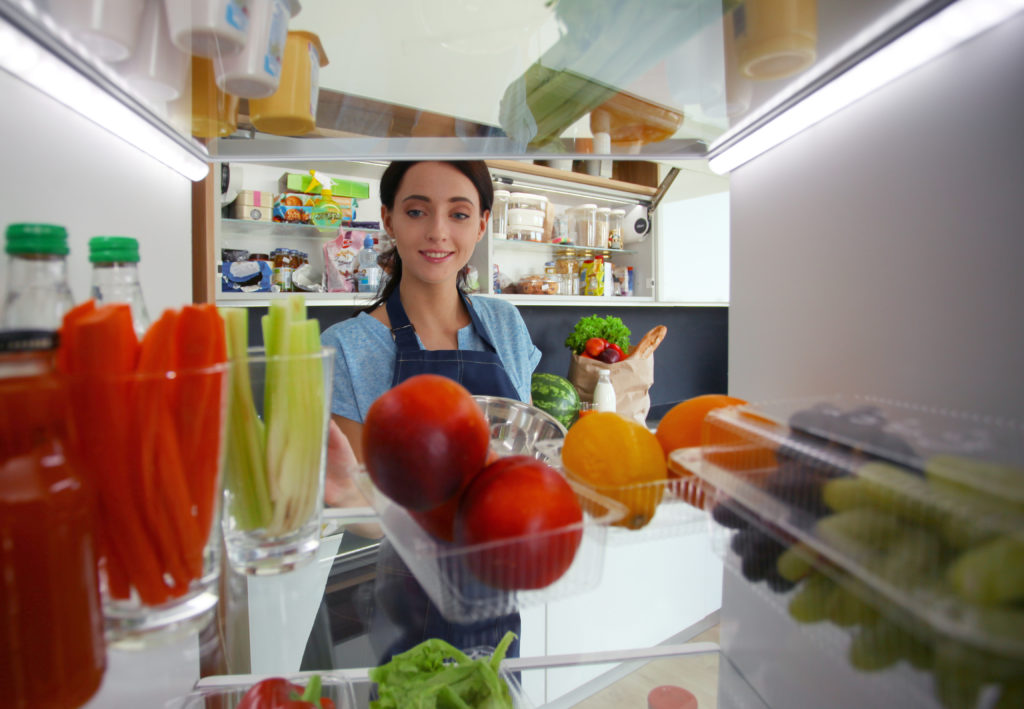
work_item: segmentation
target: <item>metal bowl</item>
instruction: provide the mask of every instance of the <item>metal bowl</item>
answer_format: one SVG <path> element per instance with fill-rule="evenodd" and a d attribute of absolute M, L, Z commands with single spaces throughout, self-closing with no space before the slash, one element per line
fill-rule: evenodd
<path fill-rule="evenodd" d="M 529 404 L 505 397 L 474 395 L 474 399 L 482 409 L 489 422 L 491 434 L 491 448 L 501 456 L 514 455 L 526 455 L 548 461 L 552 442 L 560 442 L 566 436 L 566 429 L 559 421 L 544 411 Z"/>

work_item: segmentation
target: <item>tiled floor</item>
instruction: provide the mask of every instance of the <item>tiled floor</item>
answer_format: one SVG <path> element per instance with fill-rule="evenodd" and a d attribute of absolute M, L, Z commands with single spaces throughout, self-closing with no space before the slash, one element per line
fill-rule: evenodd
<path fill-rule="evenodd" d="M 717 653 L 702 654 L 654 660 L 644 665 L 632 673 L 574 705 L 574 709 L 644 709 L 647 705 L 647 696 L 651 689 L 663 685 L 673 685 L 682 687 L 696 696 L 698 709 L 713 709 L 717 708 L 718 668 L 719 657 Z M 692 639 L 692 642 L 719 642 L 719 627 L 716 625 Z"/>

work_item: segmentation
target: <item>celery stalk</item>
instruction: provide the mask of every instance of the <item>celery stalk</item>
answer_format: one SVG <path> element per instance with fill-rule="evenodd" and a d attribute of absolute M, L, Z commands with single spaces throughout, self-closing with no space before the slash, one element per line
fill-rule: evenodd
<path fill-rule="evenodd" d="M 226 438 L 225 477 L 227 488 L 232 492 L 231 513 L 241 529 L 250 530 L 266 526 L 272 512 L 266 484 L 266 470 L 264 456 L 264 425 L 257 414 L 253 400 L 247 354 L 248 327 L 246 310 L 239 308 L 221 308 L 220 313 L 225 323 L 228 357 L 233 363 L 229 386 L 228 419 Z"/>

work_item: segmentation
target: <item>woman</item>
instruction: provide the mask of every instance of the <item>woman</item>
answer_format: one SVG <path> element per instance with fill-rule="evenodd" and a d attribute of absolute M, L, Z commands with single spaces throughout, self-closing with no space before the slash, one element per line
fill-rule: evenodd
<path fill-rule="evenodd" d="M 380 394 L 410 377 L 425 373 L 441 374 L 461 383 L 473 394 L 500 396 L 529 402 L 531 375 L 541 356 L 515 306 L 493 298 L 470 297 L 461 290 L 464 269 L 485 232 L 493 198 L 492 180 L 484 161 L 393 162 L 382 175 L 380 187 L 382 224 L 395 245 L 378 259 L 389 276 L 374 302 L 347 320 L 328 328 L 322 335 L 323 344 L 337 349 L 332 400 L 332 418 L 350 443 L 355 457 L 362 461 L 362 425 L 370 405 Z M 520 631 L 518 614 L 471 625 L 452 625 L 441 617 L 386 542 L 382 543 L 376 586 L 377 601 L 398 632 L 380 661 L 429 637 L 441 637 L 462 648 L 497 644 L 506 630 Z M 328 485 L 329 504 L 354 504 L 352 490 L 336 480 Z M 510 649 L 510 656 L 518 654 L 518 641 Z"/>
<path fill-rule="evenodd" d="M 379 259 L 389 277 L 375 301 L 351 318 L 327 329 L 322 336 L 323 345 L 337 348 L 331 415 L 349 440 L 357 457 L 362 461 L 361 432 L 367 409 L 380 394 L 417 373 L 439 373 L 461 382 L 473 394 L 502 396 L 529 402 L 531 376 L 542 355 L 533 343 L 518 311 L 513 305 L 496 299 L 466 296 L 459 287 L 464 269 L 485 232 L 493 198 L 492 181 L 484 161 L 433 162 L 393 162 L 382 175 L 380 188 L 382 225 L 396 245 Z"/>

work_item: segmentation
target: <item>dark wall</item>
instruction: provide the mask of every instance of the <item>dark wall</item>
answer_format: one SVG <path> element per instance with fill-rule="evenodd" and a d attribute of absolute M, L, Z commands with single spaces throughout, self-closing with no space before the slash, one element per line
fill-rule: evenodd
<path fill-rule="evenodd" d="M 703 393 L 726 393 L 727 387 L 728 307 L 632 307 L 598 308 L 579 306 L 518 306 L 535 343 L 543 353 L 537 370 L 567 376 L 571 354 L 563 342 L 581 317 L 593 315 L 606 316 L 610 314 L 621 318 L 631 332 L 631 343 L 636 344 L 649 329 L 664 324 L 669 332 L 655 354 L 655 380 L 651 392 L 651 418 L 657 418 L 679 401 Z M 317 318 L 322 330 L 334 323 L 349 317 L 356 309 L 349 306 L 310 306 L 310 315 Z M 250 340 L 252 345 L 261 345 L 260 317 L 267 312 L 265 308 L 250 308 Z"/>

